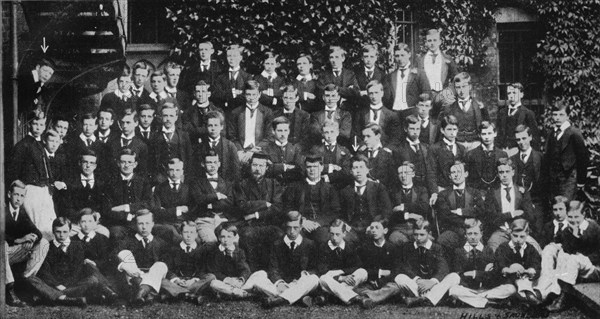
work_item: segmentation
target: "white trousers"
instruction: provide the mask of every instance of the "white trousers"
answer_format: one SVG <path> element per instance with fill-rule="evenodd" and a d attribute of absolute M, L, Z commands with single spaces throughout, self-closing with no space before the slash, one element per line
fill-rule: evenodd
<path fill-rule="evenodd" d="M 280 293 L 278 290 L 276 285 L 269 279 L 267 273 L 262 270 L 254 273 L 252 275 L 246 282 L 243 288 L 251 287 L 251 288 L 270 297 L 278 296 L 286 300 L 291 304 L 296 302 L 316 289 L 319 285 L 319 276 L 305 272 L 302 273 L 300 278 L 295 280 L 290 283 L 286 283 L 287 288 Z"/>
<path fill-rule="evenodd" d="M 345 283 L 337 281 L 334 276 L 342 275 L 344 274 L 342 270 L 332 270 L 327 273 L 323 275 L 319 278 L 319 283 L 322 289 L 327 292 L 334 295 L 340 299 L 340 300 L 348 305 L 351 299 L 357 296 L 357 293 L 353 291 L 353 288 L 367 281 L 368 277 L 368 273 L 365 269 L 359 268 L 351 274 L 354 278 L 355 282 L 355 286 L 351 286 Z"/>
<path fill-rule="evenodd" d="M 153 288 L 155 292 L 159 292 L 161 287 L 161 281 L 165 278 L 168 271 L 168 268 L 166 264 L 162 262 L 156 262 L 151 266 L 147 272 L 140 270 L 131 251 L 127 250 L 123 250 L 117 254 L 120 262 L 118 266 L 118 271 L 126 273 L 128 282 L 134 277 L 138 277 L 142 278 L 141 284 L 147 285 Z"/>
<path fill-rule="evenodd" d="M 36 227 L 40 230 L 44 238 L 50 241 L 54 239 L 52 231 L 52 222 L 57 218 L 54 208 L 53 200 L 49 192 L 49 187 L 41 187 L 33 185 L 26 185 L 26 193 L 23 204 L 23 207 Z"/>
<path fill-rule="evenodd" d="M 451 287 L 459 285 L 460 281 L 460 276 L 456 273 L 451 273 L 444 277 L 442 281 L 435 285 L 428 291 L 422 295 L 424 297 L 430 300 L 434 307 L 441 300 Z M 416 297 L 420 296 L 418 289 L 418 285 L 416 280 L 402 274 L 396 276 L 394 280 L 404 294 L 407 295 L 406 291 L 413 295 L 412 296 Z"/>
<path fill-rule="evenodd" d="M 449 289 L 449 295 L 475 308 L 484 308 L 489 300 L 500 300 L 508 298 L 517 292 L 517 290 L 515 286 L 511 284 L 504 284 L 491 289 L 472 289 L 459 285 L 454 286 Z"/>

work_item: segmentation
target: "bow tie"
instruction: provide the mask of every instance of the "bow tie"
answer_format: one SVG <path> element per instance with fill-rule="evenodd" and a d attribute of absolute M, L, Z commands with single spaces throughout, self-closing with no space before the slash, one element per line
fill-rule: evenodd
<path fill-rule="evenodd" d="M 206 179 L 210 182 L 218 182 L 218 178 L 210 177 Z"/>

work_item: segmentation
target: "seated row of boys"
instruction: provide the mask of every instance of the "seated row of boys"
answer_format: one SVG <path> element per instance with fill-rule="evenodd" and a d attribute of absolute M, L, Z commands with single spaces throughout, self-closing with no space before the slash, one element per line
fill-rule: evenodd
<path fill-rule="evenodd" d="M 508 305 L 512 296 L 532 306 L 540 306 L 545 300 L 549 311 L 557 311 L 565 308 L 565 297 L 562 287 L 581 281 L 600 281 L 600 228 L 595 222 L 584 219 L 581 202 L 572 201 L 567 209 L 567 199 L 559 195 L 554 201 L 554 220 L 548 223 L 548 229 L 557 224 L 563 227 L 547 234 L 552 238 L 540 256 L 540 251 L 528 244 L 529 224 L 522 216 L 511 219 L 508 231 L 511 240 L 500 245 L 496 251 L 482 242 L 484 226 L 477 218 L 467 218 L 462 225 L 464 237 L 454 250 L 452 260 L 447 260 L 441 245 L 433 241 L 431 223 L 420 219 L 410 225 L 413 240 L 399 246 L 385 239 L 389 229 L 387 221 L 374 219 L 365 230 L 366 238 L 358 243 L 345 240 L 352 227 L 337 218 L 328 225 L 328 241 L 318 244 L 304 236 L 305 224 L 308 220 L 297 211 L 289 211 L 284 218 L 283 227 L 285 232 L 269 244 L 269 263 L 264 269 L 250 269 L 235 223 L 224 222 L 214 230 L 219 244 L 201 246 L 196 243 L 197 225 L 193 220 L 181 223 L 182 240 L 174 246 L 153 235 L 154 215 L 144 208 L 135 215 L 136 232 L 125 239 L 114 249 L 110 249 L 107 237 L 94 232 L 97 215 L 87 207 L 79 213 L 80 234 L 70 239 L 71 222 L 62 216 L 53 222 L 54 239 L 38 274 L 27 277 L 26 282 L 41 296 L 58 304 L 86 306 L 86 296 L 96 301 L 113 302 L 118 297 L 103 273 L 117 276 L 121 284 L 128 283 L 132 304 L 140 306 L 156 299 L 179 298 L 202 304 L 209 297 L 238 299 L 263 295 L 263 305 L 268 308 L 299 302 L 304 306 L 323 305 L 333 296 L 345 304 L 358 304 L 368 309 L 397 295 L 409 307 L 438 305 L 447 293 L 454 302 L 479 308 Z M 18 211 L 19 201 L 14 197 L 24 190 L 20 181 L 11 186 L 9 198 Z"/>

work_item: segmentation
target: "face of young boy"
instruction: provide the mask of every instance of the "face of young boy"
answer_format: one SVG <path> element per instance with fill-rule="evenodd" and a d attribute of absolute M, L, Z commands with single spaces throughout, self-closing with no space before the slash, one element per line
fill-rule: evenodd
<path fill-rule="evenodd" d="M 413 184 L 413 179 L 415 175 L 414 171 L 410 166 L 406 165 L 401 165 L 403 166 L 398 167 L 398 176 L 400 181 L 403 186 L 409 186 Z"/>
<path fill-rule="evenodd" d="M 200 57 L 201 60 L 207 62 L 211 60 L 211 57 L 214 51 L 213 47 L 211 44 L 207 43 L 201 43 L 198 48 Z"/>
<path fill-rule="evenodd" d="M 306 75 L 310 74 L 313 65 L 306 57 L 302 57 L 297 60 L 297 64 L 298 71 L 300 75 Z"/>
<path fill-rule="evenodd" d="M 118 88 L 121 93 L 124 93 L 129 91 L 131 87 L 132 82 L 130 77 L 128 76 L 123 76 L 119 78 L 117 84 L 118 84 Z"/>
<path fill-rule="evenodd" d="M 477 246 L 480 242 L 482 237 L 482 233 L 480 227 L 471 227 L 466 230 L 465 234 L 468 244 L 472 246 Z"/>
<path fill-rule="evenodd" d="M 183 242 L 187 245 L 191 245 L 195 242 L 198 235 L 197 234 L 197 230 L 195 226 L 187 225 L 185 225 L 182 230 L 182 234 Z"/>
<path fill-rule="evenodd" d="M 70 229 L 68 225 L 64 225 L 62 226 L 53 228 L 53 233 L 55 238 L 59 243 L 63 243 L 67 241 L 69 239 L 70 235 Z"/>
<path fill-rule="evenodd" d="M 43 133 L 46 128 L 46 120 L 47 119 L 44 118 L 40 119 L 35 119 L 30 122 L 30 130 L 31 134 L 35 137 L 40 137 Z"/>
<path fill-rule="evenodd" d="M 293 111 L 299 98 L 297 94 L 297 91 L 293 92 L 284 92 L 283 97 L 284 108 L 288 111 Z"/>
<path fill-rule="evenodd" d="M 330 127 L 324 127 L 322 131 L 323 138 L 327 144 L 335 144 L 337 140 L 337 138 L 339 134 L 339 130 L 334 127 L 328 126 Z"/>
<path fill-rule="evenodd" d="M 125 136 L 129 136 L 133 134 L 136 126 L 138 124 L 136 119 L 134 115 L 130 114 L 131 115 L 125 115 L 120 121 L 120 125 L 122 132 Z"/>
<path fill-rule="evenodd" d="M 184 173 L 183 162 L 178 162 L 174 164 L 168 164 L 167 173 L 168 176 L 170 180 L 175 181 L 180 181 L 183 176 Z"/>
<path fill-rule="evenodd" d="M 377 54 L 375 50 L 370 50 L 367 52 L 363 52 L 362 60 L 366 68 L 370 69 L 374 67 L 377 60 Z"/>
<path fill-rule="evenodd" d="M 139 123 L 142 128 L 146 129 L 150 127 L 154 119 L 154 115 L 155 111 L 152 109 L 148 109 L 140 111 L 140 123 Z"/>
<path fill-rule="evenodd" d="M 481 140 L 483 144 L 487 147 L 493 146 L 496 135 L 497 135 L 495 131 L 492 127 L 488 127 L 488 128 L 483 129 L 480 134 Z"/>
<path fill-rule="evenodd" d="M 371 238 L 373 241 L 377 241 L 382 239 L 387 234 L 388 230 L 388 229 L 383 227 L 383 225 L 379 222 L 372 222 L 368 228 L 367 229 L 367 233 Z"/>
<path fill-rule="evenodd" d="M 162 114 L 162 119 L 163 125 L 166 129 L 170 129 L 174 127 L 176 122 L 178 118 L 178 109 L 173 107 L 169 107 L 171 108 L 163 108 L 161 112 Z"/>
<path fill-rule="evenodd" d="M 218 170 L 220 166 L 220 162 L 218 156 L 206 156 L 205 159 L 205 163 L 204 163 L 207 174 L 213 176 L 218 173 Z"/>
<path fill-rule="evenodd" d="M 151 79 L 151 87 L 153 92 L 158 94 L 159 93 L 165 90 L 165 79 L 161 76 L 153 76 Z"/>
<path fill-rule="evenodd" d="M 523 98 L 523 93 L 517 88 L 508 85 L 507 90 L 507 98 L 509 103 L 514 106 L 521 102 L 522 96 Z"/>
<path fill-rule="evenodd" d="M 240 64 L 242 59 L 241 53 L 237 50 L 228 50 L 226 54 L 226 56 L 228 64 L 231 68 L 235 68 L 239 67 Z"/>
<path fill-rule="evenodd" d="M 567 211 L 566 204 L 562 202 L 555 204 L 552 207 L 552 208 L 554 219 L 560 222 L 563 222 L 567 217 Z"/>
<path fill-rule="evenodd" d="M 419 117 L 424 119 L 429 118 L 431 107 L 432 109 L 431 102 L 432 101 L 422 101 L 417 104 L 417 109 Z"/>
<path fill-rule="evenodd" d="M 455 88 L 458 96 L 460 100 L 465 100 L 470 98 L 470 93 L 471 85 L 470 83 L 466 81 L 461 81 L 463 82 L 455 83 Z"/>
<path fill-rule="evenodd" d="M 219 243 L 226 248 L 233 248 L 238 239 L 238 235 L 235 234 L 224 229 L 223 229 L 219 235 Z"/>
<path fill-rule="evenodd" d="M 409 63 L 411 55 L 405 50 L 396 50 L 394 53 L 394 60 L 397 65 L 401 68 L 403 68 Z"/>
<path fill-rule="evenodd" d="M 45 147 L 48 152 L 52 154 L 54 154 L 60 145 L 61 143 L 61 138 L 58 136 L 56 136 L 48 135 L 45 140 Z"/>
<path fill-rule="evenodd" d="M 371 105 L 377 105 L 381 103 L 382 102 L 383 94 L 383 87 L 380 85 L 375 85 L 370 87 L 367 91 L 367 92 Z"/>
<path fill-rule="evenodd" d="M 181 68 L 169 68 L 167 71 L 166 75 L 167 79 L 167 85 L 172 88 L 176 88 L 178 84 L 181 72 Z"/>
<path fill-rule="evenodd" d="M 567 214 L 568 221 L 572 228 L 578 229 L 583 221 L 585 220 L 585 215 L 584 217 L 583 212 L 580 208 L 579 210 L 569 210 Z"/>
<path fill-rule="evenodd" d="M 45 65 L 43 66 L 36 66 L 36 68 L 38 75 L 38 79 L 39 79 L 41 83 L 47 83 L 53 75 L 54 71 L 50 66 Z"/>
<path fill-rule="evenodd" d="M 218 118 L 209 118 L 207 122 L 207 129 L 209 137 L 213 139 L 215 139 L 219 137 L 223 128 L 221 122 Z"/>
<path fill-rule="evenodd" d="M 419 138 L 421 130 L 421 124 L 419 123 L 409 123 L 406 129 L 407 136 L 411 141 L 416 142 Z"/>
<path fill-rule="evenodd" d="M 307 177 L 312 181 L 316 181 L 320 179 L 322 171 L 323 171 L 323 167 L 320 162 L 306 162 L 305 166 L 306 166 Z"/>
<path fill-rule="evenodd" d="M 260 93 L 258 89 L 247 89 L 244 91 L 244 95 L 246 99 L 246 103 L 250 105 L 254 105 L 258 103 L 260 95 Z"/>
<path fill-rule="evenodd" d="M 83 234 L 88 234 L 92 231 L 96 229 L 97 223 L 93 215 L 83 215 L 81 218 L 79 225 Z"/>
<path fill-rule="evenodd" d="M 270 74 L 274 72 L 275 72 L 276 68 L 279 66 L 275 58 L 273 57 L 274 58 L 269 58 L 264 61 L 263 66 L 265 71 Z"/>
<path fill-rule="evenodd" d="M 69 128 L 69 122 L 65 121 L 57 121 L 54 126 L 54 130 L 57 131 L 62 140 L 66 136 Z"/>
<path fill-rule="evenodd" d="M 512 231 L 511 234 L 511 241 L 516 245 L 522 246 L 526 241 L 527 236 L 528 238 L 528 233 L 525 231 Z"/>
<path fill-rule="evenodd" d="M 523 152 L 526 151 L 531 148 L 531 144 L 532 138 L 528 132 L 524 131 L 525 132 L 521 132 L 515 133 L 515 136 L 516 140 L 519 150 Z"/>
<path fill-rule="evenodd" d="M 11 204 L 13 208 L 17 209 L 22 206 L 26 193 L 26 189 L 17 187 L 14 187 L 13 191 L 12 192 L 8 191 L 8 196 Z"/>
<path fill-rule="evenodd" d="M 134 170 L 137 166 L 137 162 L 134 155 L 121 155 L 118 162 L 120 173 L 126 176 L 132 175 Z"/>
<path fill-rule="evenodd" d="M 426 35 L 426 43 L 425 43 L 428 50 L 432 52 L 436 52 L 439 51 L 440 46 L 441 42 L 439 33 L 434 33 Z"/>
<path fill-rule="evenodd" d="M 133 79 L 134 85 L 139 88 L 144 86 L 146 82 L 148 77 L 149 71 L 148 69 L 143 69 L 139 68 L 135 70 L 134 69 Z"/>
<path fill-rule="evenodd" d="M 429 233 L 427 230 L 423 229 L 414 229 L 413 231 L 413 235 L 414 239 L 418 246 L 419 245 L 424 245 L 428 242 L 429 238 Z"/>
<path fill-rule="evenodd" d="M 565 110 L 554 110 L 556 111 L 552 111 L 552 119 L 555 126 L 555 127 L 559 128 L 569 119 L 567 114 Z"/>
<path fill-rule="evenodd" d="M 466 177 L 468 176 L 468 172 L 464 170 L 464 165 L 453 165 L 450 169 L 450 178 L 453 184 L 457 186 L 462 185 L 465 181 Z"/>
<path fill-rule="evenodd" d="M 345 59 L 345 58 L 341 51 L 335 51 L 329 55 L 329 60 L 333 70 L 341 70 L 343 67 L 343 63 Z"/>
<path fill-rule="evenodd" d="M 84 176 L 89 177 L 93 174 L 97 166 L 97 159 L 95 156 L 89 155 L 83 155 L 80 160 L 79 163 L 81 171 Z"/>
<path fill-rule="evenodd" d="M 145 238 L 149 236 L 151 233 L 154 223 L 152 215 L 149 214 L 147 215 L 136 216 L 136 226 L 138 234 Z"/>
<path fill-rule="evenodd" d="M 211 94 L 209 90 L 208 91 L 209 86 L 195 86 L 194 97 L 199 104 L 203 104 L 207 102 Z"/>
<path fill-rule="evenodd" d="M 445 138 L 449 141 L 453 143 L 455 141 L 458 131 L 458 127 L 457 125 L 449 124 L 444 128 L 441 128 L 441 132 L 444 137 Z"/>
<path fill-rule="evenodd" d="M 497 168 L 500 181 L 502 185 L 507 186 L 511 184 L 513 180 L 514 174 L 514 169 L 509 165 L 499 165 Z"/>
<path fill-rule="evenodd" d="M 99 126 L 98 126 L 100 130 L 105 131 L 107 130 L 112 126 L 114 121 L 111 113 L 107 112 L 101 112 L 99 113 L 98 122 Z"/>
<path fill-rule="evenodd" d="M 285 232 L 287 236 L 290 240 L 296 240 L 298 237 L 302 229 L 302 225 L 301 225 L 299 220 L 295 220 L 297 221 L 290 221 L 286 222 L 285 228 Z"/>
<path fill-rule="evenodd" d="M 357 182 L 361 183 L 367 180 L 367 177 L 369 170 L 365 162 L 363 161 L 356 161 L 352 163 L 352 166 L 351 171 L 354 178 Z"/>
<path fill-rule="evenodd" d="M 85 137 L 89 137 L 93 136 L 96 131 L 98 127 L 97 120 L 98 119 L 84 119 L 82 125 L 82 133 L 83 133 Z"/>
<path fill-rule="evenodd" d="M 328 108 L 333 109 L 337 108 L 337 104 L 340 99 L 340 97 L 337 91 L 325 91 L 323 95 L 323 98 L 327 107 Z"/>
<path fill-rule="evenodd" d="M 289 128 L 289 124 L 278 124 L 274 131 L 275 139 L 281 143 L 284 143 L 288 141 L 289 133 L 290 133 Z"/>
<path fill-rule="evenodd" d="M 362 131 L 363 139 L 364 142 L 367 148 L 372 149 L 373 149 L 379 145 L 380 141 L 380 134 L 375 134 L 371 128 L 367 128 Z"/>
<path fill-rule="evenodd" d="M 339 246 L 344 240 L 346 234 L 343 230 L 343 226 L 340 226 L 336 227 L 329 227 L 329 238 L 331 242 L 334 246 Z"/>

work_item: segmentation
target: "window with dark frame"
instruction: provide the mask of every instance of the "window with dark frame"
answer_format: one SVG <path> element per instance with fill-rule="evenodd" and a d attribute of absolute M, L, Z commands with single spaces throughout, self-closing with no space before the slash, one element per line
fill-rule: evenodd
<path fill-rule="evenodd" d="M 129 43 L 134 44 L 161 44 L 170 43 L 172 38 L 173 28 L 172 22 L 167 19 L 165 5 L 163 1 L 128 0 L 128 35 Z"/>
<path fill-rule="evenodd" d="M 501 23 L 497 24 L 498 33 L 499 67 L 499 99 L 504 102 L 507 98 L 506 93 L 506 86 L 511 83 L 518 82 L 522 83 L 525 89 L 524 104 L 541 104 L 543 97 L 543 77 L 540 72 L 536 71 L 532 63 L 537 50 L 536 44 L 539 40 L 541 36 L 541 30 L 536 22 L 520 22 L 518 23 Z"/>

